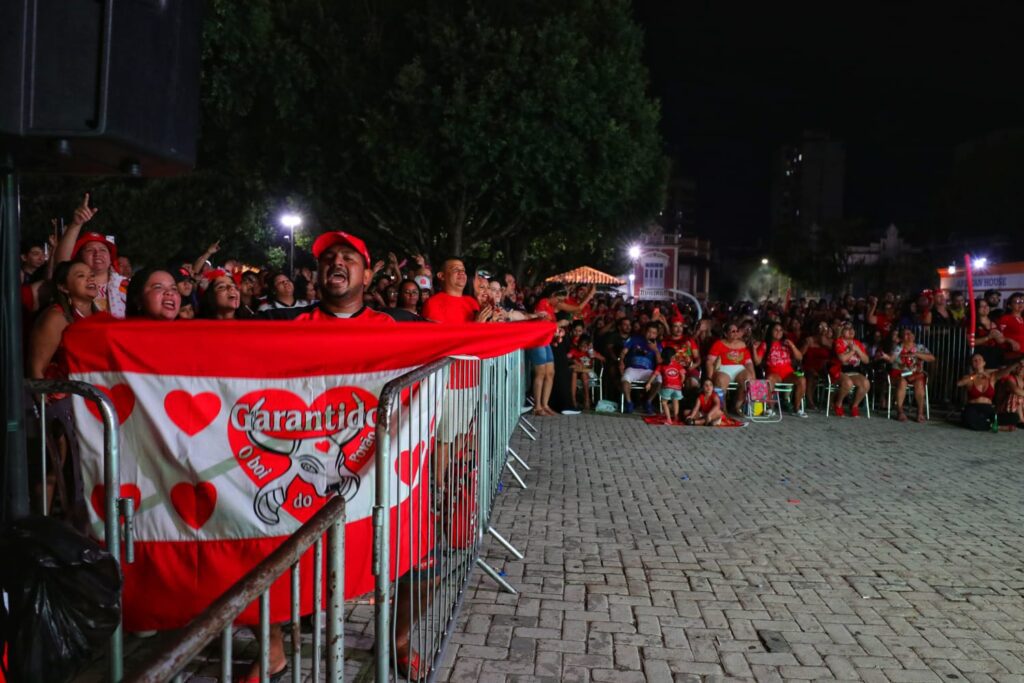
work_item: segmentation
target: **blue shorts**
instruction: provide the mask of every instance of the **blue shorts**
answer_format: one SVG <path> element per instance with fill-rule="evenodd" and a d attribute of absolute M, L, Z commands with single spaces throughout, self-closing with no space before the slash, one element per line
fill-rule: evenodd
<path fill-rule="evenodd" d="M 530 348 L 526 351 L 527 358 L 532 365 L 537 366 L 555 362 L 554 361 L 553 351 L 550 346 L 546 346 Z"/>
<path fill-rule="evenodd" d="M 659 393 L 661 399 L 668 400 L 683 400 L 683 393 L 681 390 L 673 389 L 661 389 Z"/>

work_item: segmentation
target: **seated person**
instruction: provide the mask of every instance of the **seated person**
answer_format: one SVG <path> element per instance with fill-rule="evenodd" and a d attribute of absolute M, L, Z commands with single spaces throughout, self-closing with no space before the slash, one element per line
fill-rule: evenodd
<path fill-rule="evenodd" d="M 652 384 L 657 380 L 661 384 L 660 395 L 662 412 L 668 425 L 679 424 L 679 403 L 683 398 L 683 384 L 686 370 L 678 363 L 674 348 L 665 348 L 662 353 L 662 361 L 646 384 L 645 390 L 650 392 Z"/>
<path fill-rule="evenodd" d="M 568 353 L 569 360 L 572 365 L 571 395 L 573 408 L 577 408 L 576 397 L 577 381 L 582 384 L 584 403 L 584 408 L 588 410 L 591 408 L 590 390 L 590 381 L 597 378 L 594 372 L 594 359 L 604 361 L 603 357 L 594 350 L 590 336 L 586 334 L 581 334 L 572 348 Z"/>
<path fill-rule="evenodd" d="M 995 402 L 999 427 L 1008 431 L 1012 431 L 1024 421 L 1024 360 L 1020 360 L 1004 369 L 1005 377 L 997 383 Z"/>
<path fill-rule="evenodd" d="M 683 316 L 677 315 L 671 319 L 669 334 L 662 342 L 665 349 L 671 348 L 675 350 L 675 358 L 679 365 L 684 368 L 686 376 L 686 384 L 695 388 L 699 387 L 700 369 L 700 351 L 697 343 L 693 337 L 686 333 Z"/>
<path fill-rule="evenodd" d="M 913 330 L 908 327 L 902 330 L 900 343 L 894 347 L 890 353 L 881 352 L 879 356 L 892 365 L 889 375 L 890 381 L 897 384 L 896 402 L 898 420 L 905 423 L 908 419 L 904 412 L 903 406 L 908 384 L 913 384 L 915 398 L 917 405 L 917 423 L 925 423 L 925 386 L 927 379 L 922 363 L 935 361 L 935 357 L 924 345 L 916 343 Z"/>
<path fill-rule="evenodd" d="M 840 334 L 834 343 L 833 350 L 836 359 L 830 371 L 833 381 L 840 384 L 833 410 L 838 417 L 845 414 L 843 403 L 845 399 L 856 386 L 856 392 L 853 399 L 850 417 L 860 417 L 859 407 L 870 389 L 870 382 L 862 372 L 870 360 L 862 343 L 855 338 L 855 332 L 851 323 L 844 323 L 840 329 Z"/>
<path fill-rule="evenodd" d="M 748 347 L 741 337 L 741 329 L 736 323 L 729 323 L 725 328 L 726 338 L 717 340 L 710 348 L 706 361 L 706 377 L 712 378 L 716 387 L 724 390 L 728 388 L 730 382 L 735 382 L 738 387 L 743 387 L 746 381 L 756 379 L 751 355 Z M 733 407 L 735 413 L 740 414 L 744 397 L 744 391 L 738 389 Z"/>
<path fill-rule="evenodd" d="M 716 426 L 721 423 L 724 416 L 724 411 L 713 381 L 709 378 L 705 378 L 702 383 L 700 393 L 697 397 L 692 408 L 683 412 L 687 424 L 702 426 Z"/>
<path fill-rule="evenodd" d="M 999 379 L 1009 374 L 1012 368 L 1021 367 L 1019 363 L 1014 366 L 1009 366 L 1001 370 L 987 369 L 984 356 L 976 351 L 970 358 L 971 371 L 957 382 L 957 386 L 967 388 L 967 401 L 962 412 L 962 424 L 969 429 L 977 431 L 987 431 L 995 425 L 996 411 L 994 402 L 996 397 L 996 384 Z M 1001 429 L 1008 430 L 1009 426 L 1001 424 Z"/>
<path fill-rule="evenodd" d="M 802 407 L 802 403 L 806 390 L 806 380 L 802 373 L 797 374 L 796 366 L 804 357 L 791 339 L 785 336 L 781 323 L 773 323 L 765 335 L 766 341 L 758 344 L 755 349 L 755 361 L 762 369 L 773 393 L 777 383 L 787 383 L 793 386 L 793 403 L 795 414 L 802 418 L 808 417 Z"/>
<path fill-rule="evenodd" d="M 1007 311 L 1000 316 L 997 322 L 1000 331 L 1007 341 L 1012 341 L 1017 350 L 1008 352 L 1007 358 L 1013 360 L 1021 357 L 1020 349 L 1024 349 L 1024 293 L 1015 291 L 1007 300 Z"/>
<path fill-rule="evenodd" d="M 631 383 L 646 384 L 653 374 L 654 369 L 662 362 L 662 348 L 657 339 L 659 331 L 659 324 L 650 321 L 643 329 L 643 335 L 634 335 L 625 341 L 622 353 L 619 358 L 619 364 L 622 380 L 622 390 L 625 397 L 625 413 L 633 412 L 633 405 L 631 393 Z M 652 402 L 653 389 L 646 392 L 644 396 L 644 404 L 648 414 L 654 414 Z"/>

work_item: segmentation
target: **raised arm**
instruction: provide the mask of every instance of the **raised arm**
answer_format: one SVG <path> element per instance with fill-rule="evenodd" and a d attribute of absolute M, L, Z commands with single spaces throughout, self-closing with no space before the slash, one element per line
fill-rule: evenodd
<path fill-rule="evenodd" d="M 203 268 L 212 255 L 216 253 L 220 250 L 219 240 L 213 243 L 193 262 L 192 267 L 193 276 L 198 278 L 202 272 Z"/>
<path fill-rule="evenodd" d="M 66 226 L 65 232 L 54 251 L 54 263 L 71 260 L 74 246 L 80 235 L 82 227 L 94 217 L 99 211 L 98 207 L 94 209 L 89 207 L 90 194 L 85 192 L 82 202 L 74 211 L 72 222 Z"/>

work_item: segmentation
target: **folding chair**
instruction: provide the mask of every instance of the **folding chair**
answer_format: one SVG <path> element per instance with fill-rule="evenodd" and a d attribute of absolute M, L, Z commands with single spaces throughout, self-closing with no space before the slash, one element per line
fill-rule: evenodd
<path fill-rule="evenodd" d="M 770 383 L 766 380 L 748 380 L 745 384 L 745 395 L 746 415 L 753 422 L 778 422 L 782 420 L 782 413 L 779 392 L 770 390 Z"/>

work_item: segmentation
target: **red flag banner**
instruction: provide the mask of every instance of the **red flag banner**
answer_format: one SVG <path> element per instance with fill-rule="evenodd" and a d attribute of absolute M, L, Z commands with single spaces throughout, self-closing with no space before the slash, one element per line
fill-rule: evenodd
<path fill-rule="evenodd" d="M 362 322 L 119 322 L 85 320 L 68 328 L 64 340 L 71 377 L 95 385 L 112 398 L 120 425 L 121 496 L 135 499 L 135 563 L 124 565 L 124 623 L 127 631 L 178 628 L 194 617 L 309 519 L 327 500 L 332 487 L 347 499 L 345 554 L 346 598 L 372 591 L 372 523 L 377 398 L 386 383 L 416 367 L 450 355 L 492 356 L 548 343 L 554 326 L 550 323 L 450 326 L 428 324 L 380 325 Z M 81 447 L 82 474 L 92 533 L 102 539 L 104 506 L 102 424 L 93 406 L 75 397 L 75 421 Z M 447 381 L 403 395 L 401 460 L 426 458 L 437 425 L 422 416 L 436 415 Z M 406 473 L 420 470 L 395 463 L 401 485 L 391 515 L 416 500 L 425 521 L 417 547 L 430 552 L 429 495 L 416 495 L 418 488 L 430 484 Z M 289 619 L 289 580 L 286 574 L 271 590 L 271 620 Z M 302 613 L 312 609 L 312 564 L 308 552 L 303 561 Z M 238 622 L 256 623 L 258 610 L 251 605 Z M 410 569 L 399 565 L 396 578 Z"/>

